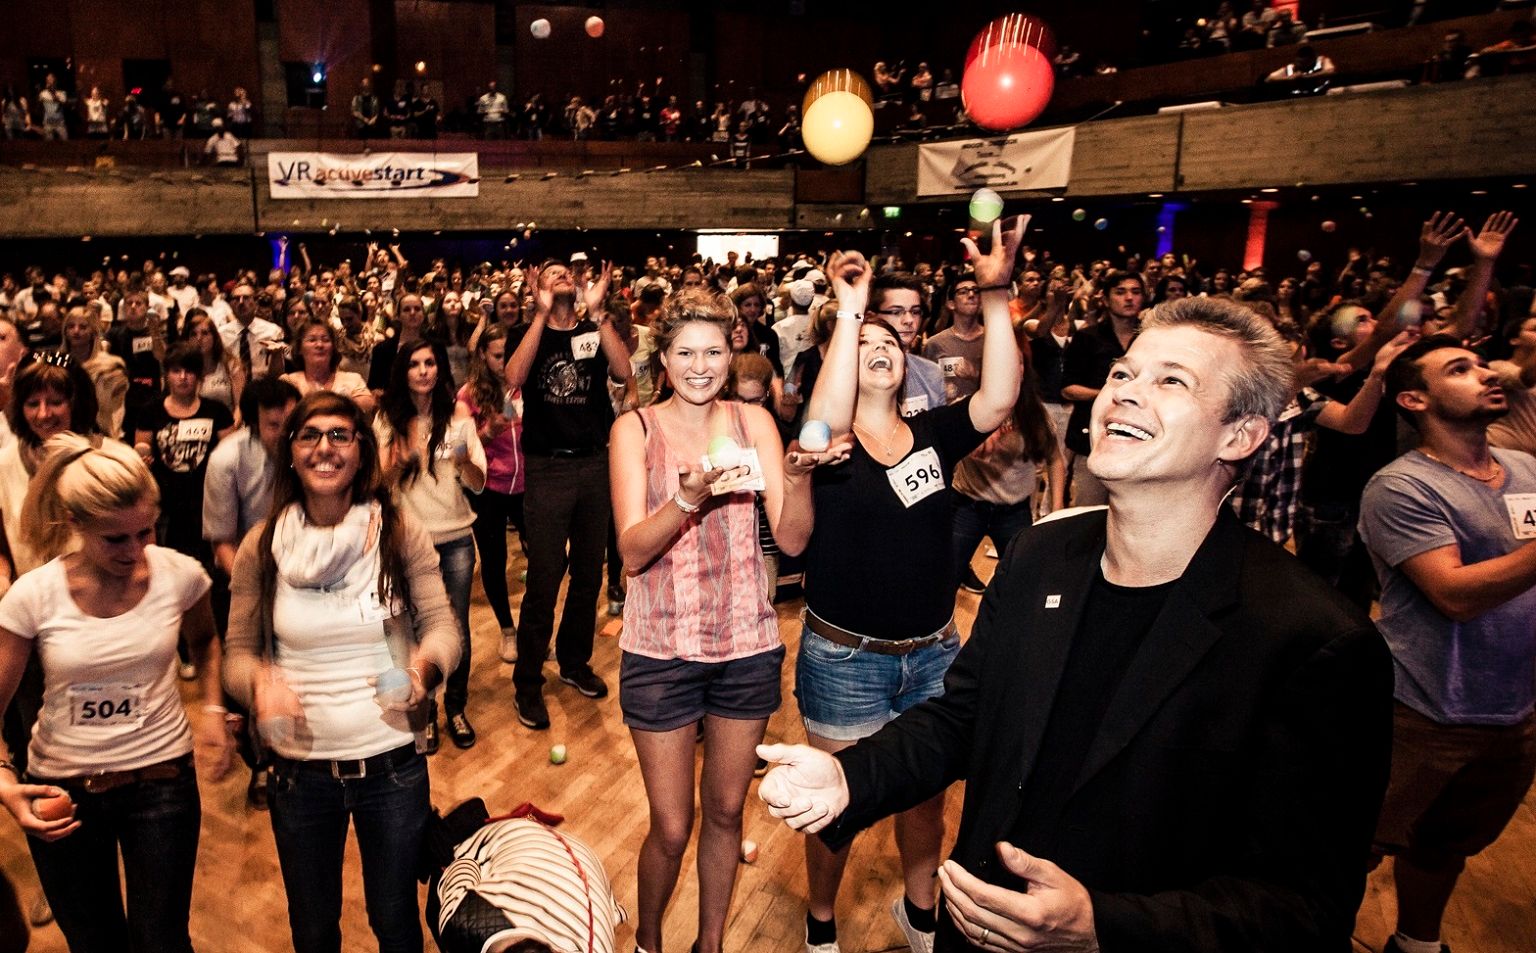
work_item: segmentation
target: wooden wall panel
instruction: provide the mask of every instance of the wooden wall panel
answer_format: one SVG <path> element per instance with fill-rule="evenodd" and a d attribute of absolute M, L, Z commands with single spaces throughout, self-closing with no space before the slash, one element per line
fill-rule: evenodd
<path fill-rule="evenodd" d="M 1421 180 L 1526 174 L 1536 169 L 1536 151 L 1529 145 L 1529 117 L 1536 113 L 1536 74 L 1500 78 L 1186 114 L 1181 168 L 1182 191 L 1198 191 L 1306 184 Z"/>
<path fill-rule="evenodd" d="M 705 228 L 776 229 L 792 225 L 793 172 L 782 170 L 763 171 L 695 170 L 684 172 L 556 179 L 545 181 L 523 179 L 509 183 L 492 179 L 482 180 L 479 198 L 424 200 L 274 200 L 268 197 L 264 179 L 258 183 L 257 210 L 259 229 L 317 230 L 339 221 L 347 231 L 401 229 L 479 230 L 511 226 L 518 222 L 536 222 L 540 229 L 650 229 Z"/>
<path fill-rule="evenodd" d="M 395 5 L 397 37 L 396 72 L 403 77 L 414 75 L 414 64 L 420 60 L 428 65 L 426 77 L 442 83 L 442 99 L 440 106 L 444 113 L 460 108 L 482 92 L 486 82 L 496 76 L 494 33 L 494 7 L 483 4 L 437 2 L 432 0 L 397 0 Z"/>
<path fill-rule="evenodd" d="M 88 235 L 148 236 L 152 235 L 243 234 L 253 230 L 249 173 L 241 171 L 221 170 L 156 172 L 148 169 L 135 169 L 114 173 L 101 171 L 27 170 L 0 167 L 0 207 L 6 208 L 6 235 L 11 238 L 72 238 Z"/>
<path fill-rule="evenodd" d="M 372 16 L 368 0 L 274 0 L 277 12 L 279 57 L 283 62 L 321 62 L 327 65 L 329 111 L 344 128 L 352 97 L 362 77 L 373 75 Z M 376 90 L 381 96 L 389 95 L 390 90 L 381 88 Z"/>

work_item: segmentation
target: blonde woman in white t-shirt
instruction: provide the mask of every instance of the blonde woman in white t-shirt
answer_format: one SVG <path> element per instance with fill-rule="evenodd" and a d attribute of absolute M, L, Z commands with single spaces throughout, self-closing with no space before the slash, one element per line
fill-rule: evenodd
<path fill-rule="evenodd" d="M 20 777 L 0 745 L 0 800 L 22 828 L 58 923 L 72 951 L 142 949 L 191 951 L 188 923 L 201 813 L 193 761 L 194 745 L 206 776 L 218 781 L 230 769 L 234 745 L 225 725 L 218 645 L 209 600 L 210 578 L 193 558 L 153 545 L 159 501 L 156 483 L 134 450 L 112 441 L 95 448 L 89 439 L 69 432 L 50 438 L 23 510 L 24 526 L 50 561 L 18 579 L 0 603 L 0 704 L 8 702 L 34 649 L 41 660 L 45 686 L 42 712 L 30 741 L 25 777 Z M 175 679 L 178 637 L 185 637 L 201 674 L 201 711 L 190 725 Z M 119 854 L 127 884 L 123 892 L 118 877 Z"/>

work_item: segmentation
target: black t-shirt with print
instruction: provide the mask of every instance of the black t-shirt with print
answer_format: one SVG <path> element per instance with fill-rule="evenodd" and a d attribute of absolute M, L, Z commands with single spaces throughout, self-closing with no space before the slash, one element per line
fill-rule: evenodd
<path fill-rule="evenodd" d="M 597 325 L 590 320 L 583 320 L 570 330 L 543 329 L 535 358 L 524 386 L 523 447 L 526 453 L 547 456 L 561 450 L 585 451 L 606 447 L 614 416 L 607 388 L 608 363 L 599 343 Z M 506 342 L 507 354 L 512 354 L 527 334 L 528 326 L 513 329 Z"/>
<path fill-rule="evenodd" d="M 815 527 L 805 555 L 805 594 L 807 606 L 823 619 L 849 631 L 886 640 L 916 639 L 938 630 L 952 616 L 957 581 L 952 542 L 951 485 L 954 466 L 987 437 L 973 428 L 969 414 L 970 397 L 951 405 L 919 413 L 905 420 L 913 435 L 913 449 L 892 468 L 881 465 L 857 441 L 847 463 L 816 468 L 813 479 Z M 935 461 L 942 480 L 920 471 L 924 456 Z M 901 482 L 913 503 L 906 505 L 894 483 Z"/>
<path fill-rule="evenodd" d="M 218 434 L 234 425 L 232 413 L 222 402 L 201 397 L 197 411 L 188 418 L 174 418 L 167 412 L 162 401 L 144 406 L 134 421 L 136 429 L 150 432 L 151 469 L 160 490 L 165 531 L 162 543 L 190 555 L 198 555 L 202 540 L 202 503 L 208 458 L 218 441 Z"/>

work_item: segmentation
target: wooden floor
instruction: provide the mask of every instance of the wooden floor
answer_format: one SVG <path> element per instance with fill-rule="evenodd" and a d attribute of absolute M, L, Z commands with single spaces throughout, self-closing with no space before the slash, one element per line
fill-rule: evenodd
<path fill-rule="evenodd" d="M 471 796 L 483 796 L 493 812 L 527 801 L 567 815 L 566 829 L 587 840 L 603 858 L 621 902 L 633 914 L 636 891 L 635 857 L 646 827 L 646 806 L 637 762 L 614 695 L 594 703 L 553 679 L 547 693 L 553 726 L 548 732 L 531 732 L 518 724 L 511 703 L 510 668 L 496 657 L 498 629 L 477 585 L 471 619 L 475 637 L 470 714 L 481 736 L 476 748 L 460 752 L 447 741 L 431 763 L 434 804 L 446 809 Z M 285 903 L 267 814 L 245 808 L 245 775 L 216 784 L 202 783 L 204 818 L 191 927 L 194 944 L 201 953 L 256 953 L 289 949 Z M 1444 939 L 1460 953 L 1530 953 L 1536 933 L 1536 795 L 1533 791 L 1500 841 L 1470 863 L 1447 915 Z M 805 881 L 800 837 L 766 815 L 754 793 L 748 800 L 745 836 L 761 844 L 758 862 L 742 866 L 727 935 L 727 949 L 765 953 L 797 953 L 802 949 Z M 890 823 L 886 821 L 857 841 L 839 906 L 839 933 L 844 953 L 905 949 L 900 933 L 886 910 L 902 889 Z M 1395 916 L 1388 867 L 1373 874 L 1356 928 L 1357 949 L 1379 950 Z M 375 949 L 366 921 L 356 849 L 349 841 L 342 946 L 349 953 Z M 664 929 L 667 951 L 686 951 L 695 935 L 696 894 L 690 853 Z M 0 817 L 0 863 L 28 904 L 39 891 L 19 829 L 8 818 Z M 797 741 L 804 737 L 792 694 L 792 664 L 785 666 L 785 707 L 770 721 L 769 739 Z M 617 689 L 617 623 L 600 614 L 605 636 L 597 640 L 594 668 Z M 56 926 L 36 931 L 32 949 L 41 953 L 62 953 L 66 948 Z M 781 628 L 794 656 L 799 603 L 780 606 Z M 979 598 L 962 592 L 958 602 L 963 628 L 968 628 Z M 568 745 L 569 763 L 551 766 L 546 753 L 554 742 Z M 958 816 L 960 791 L 949 792 L 950 838 Z M 620 949 L 631 949 L 633 923 L 622 929 Z M 977 567 L 985 579 L 991 562 L 978 555 Z M 515 554 L 512 579 L 524 566 Z"/>

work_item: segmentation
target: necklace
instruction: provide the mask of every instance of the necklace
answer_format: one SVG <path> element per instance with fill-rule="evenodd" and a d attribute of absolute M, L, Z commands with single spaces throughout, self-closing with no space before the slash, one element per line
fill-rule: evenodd
<path fill-rule="evenodd" d="M 887 456 L 893 456 L 894 452 L 892 444 L 904 422 L 898 419 L 887 438 L 883 439 L 858 423 L 853 423 L 853 428 L 863 435 L 868 437 L 879 445 Z"/>
<path fill-rule="evenodd" d="M 1490 474 L 1486 476 L 1481 476 L 1455 466 L 1443 460 L 1428 450 L 1420 446 L 1419 452 L 1430 459 L 1456 472 L 1485 484 L 1491 484 L 1501 479 L 1503 474 L 1503 468 L 1496 459 L 1492 460 L 1492 468 Z"/>

